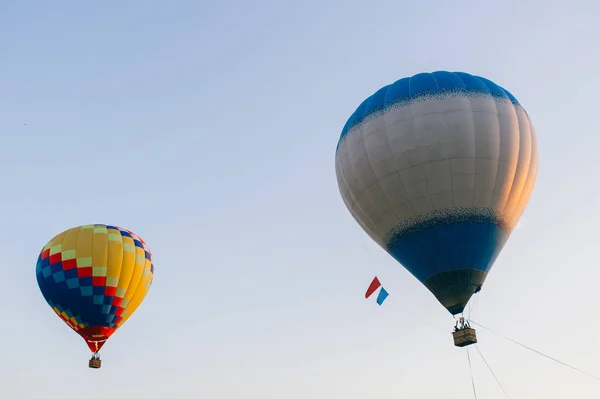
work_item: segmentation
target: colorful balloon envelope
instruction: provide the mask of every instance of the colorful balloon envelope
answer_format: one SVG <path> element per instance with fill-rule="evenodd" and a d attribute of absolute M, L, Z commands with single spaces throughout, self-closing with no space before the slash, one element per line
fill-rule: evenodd
<path fill-rule="evenodd" d="M 94 355 L 89 367 L 100 368 L 98 352 L 111 335 L 128 320 L 142 302 L 150 288 L 153 279 L 154 269 L 150 250 L 142 239 L 130 231 L 119 227 L 99 224 L 92 224 L 69 229 L 56 236 L 45 245 L 37 259 L 36 274 L 39 287 L 44 298 L 57 315 L 72 329 L 83 338 Z M 97 367 L 91 365 L 97 363 Z"/>
<path fill-rule="evenodd" d="M 354 218 L 373 240 L 381 246 L 434 294 L 441 304 L 453 315 L 462 313 L 471 296 L 480 290 L 493 264 L 516 225 L 527 204 L 533 190 L 538 168 L 538 151 L 535 131 L 527 113 L 511 93 L 487 79 L 460 72 L 437 71 L 404 78 L 380 89 L 361 104 L 344 126 L 336 151 L 335 163 L 338 185 L 343 201 Z"/>

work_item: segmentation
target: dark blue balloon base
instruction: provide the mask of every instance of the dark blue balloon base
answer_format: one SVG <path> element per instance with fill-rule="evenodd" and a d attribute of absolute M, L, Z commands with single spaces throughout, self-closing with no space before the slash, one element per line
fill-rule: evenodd
<path fill-rule="evenodd" d="M 394 229 L 388 239 L 388 252 L 431 291 L 442 304 L 453 315 L 462 313 L 471 296 L 480 290 L 494 262 L 510 235 L 509 229 L 492 209 L 463 209 L 465 208 L 432 213 L 413 219 Z"/>

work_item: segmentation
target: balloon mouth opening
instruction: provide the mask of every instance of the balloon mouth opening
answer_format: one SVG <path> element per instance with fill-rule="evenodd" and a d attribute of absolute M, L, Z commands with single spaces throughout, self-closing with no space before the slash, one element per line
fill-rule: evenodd
<path fill-rule="evenodd" d="M 88 346 L 91 352 L 95 353 L 99 351 L 107 341 L 116 329 L 107 327 L 99 326 L 101 327 L 94 326 L 86 327 L 76 332 L 83 338 Z"/>
<path fill-rule="evenodd" d="M 463 284 L 459 285 L 454 285 L 446 288 L 439 292 L 434 293 L 439 302 L 454 316 L 463 313 L 471 297 L 480 290 L 480 286 L 471 284 Z"/>
<path fill-rule="evenodd" d="M 470 299 L 475 293 L 479 292 L 488 274 L 480 270 L 468 269 L 460 269 L 437 274 L 425 280 L 424 284 L 434 295 L 443 306 L 454 316 L 462 313 Z"/>
<path fill-rule="evenodd" d="M 106 342 L 106 340 L 102 341 L 87 341 L 86 339 L 86 345 L 87 343 L 88 347 L 92 353 L 96 353 L 100 351 L 100 350 Z"/>

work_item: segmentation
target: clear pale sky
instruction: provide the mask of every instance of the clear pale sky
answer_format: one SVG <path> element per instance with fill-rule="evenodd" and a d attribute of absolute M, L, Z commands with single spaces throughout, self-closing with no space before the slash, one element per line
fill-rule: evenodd
<path fill-rule="evenodd" d="M 0 6 L 0 163 L 2 242 L 0 398 L 108 398 L 311 399 L 386 397 L 465 399 L 473 396 L 465 351 L 452 346 L 453 319 L 424 287 L 363 233 L 342 203 L 335 180 L 334 153 L 342 126 L 361 101 L 382 86 L 407 75 L 441 69 L 483 75 L 511 91 L 529 112 L 538 133 L 540 159 L 537 185 L 520 227 L 508 242 L 477 299 L 473 319 L 501 333 L 590 372 L 600 375 L 599 266 L 597 257 L 600 185 L 598 181 L 598 121 L 600 8 L 597 2 L 533 1 L 326 1 L 111 1 L 107 2 L 4 0 Z M 89 223 L 117 224 L 140 234 L 154 252 L 155 281 L 144 303 L 102 350 L 103 368 L 95 371 L 87 367 L 89 352 L 84 342 L 55 315 L 42 298 L 35 279 L 35 262 L 42 245 L 66 228 Z M 479 347 L 512 398 L 583 399 L 600 397 L 600 382 L 551 362 L 479 328 Z M 503 398 L 503 393 L 474 349 L 471 353 L 479 398 Z M 391 294 L 382 308 L 362 296 L 375 272 Z M 421 319 L 448 330 L 433 329 Z"/>

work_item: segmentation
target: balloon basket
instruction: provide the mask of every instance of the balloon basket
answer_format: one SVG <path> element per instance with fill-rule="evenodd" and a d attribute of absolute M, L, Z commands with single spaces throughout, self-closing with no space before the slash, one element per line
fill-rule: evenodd
<path fill-rule="evenodd" d="M 93 358 L 89 360 L 89 367 L 95 369 L 99 369 L 101 366 L 101 361 L 102 360 Z"/>
<path fill-rule="evenodd" d="M 454 345 L 458 347 L 463 347 L 477 343 L 476 331 L 468 326 L 467 328 L 461 329 L 456 331 L 452 333 L 454 340 Z"/>

